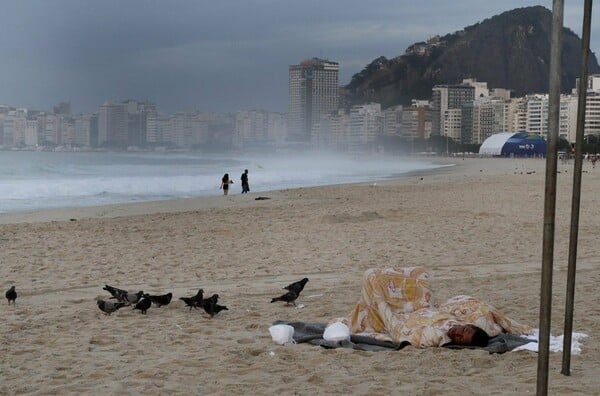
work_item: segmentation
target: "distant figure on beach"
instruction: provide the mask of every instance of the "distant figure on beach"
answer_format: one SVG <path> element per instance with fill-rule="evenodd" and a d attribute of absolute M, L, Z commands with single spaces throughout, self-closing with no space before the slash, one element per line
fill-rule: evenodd
<path fill-rule="evenodd" d="M 595 168 L 595 162 L 596 164 L 598 157 L 597 159 L 597 155 L 592 155 L 591 157 L 590 155 L 590 160 L 592 164 L 592 167 Z"/>
<path fill-rule="evenodd" d="M 17 295 L 14 284 L 10 289 L 5 292 L 5 297 L 7 298 L 9 306 L 11 302 L 12 301 L 14 305 L 16 305 L 16 301 Z"/>
<path fill-rule="evenodd" d="M 245 169 L 241 176 L 241 182 L 242 190 L 242 194 L 247 193 L 250 191 L 248 179 L 248 171 L 249 170 Z"/>
<path fill-rule="evenodd" d="M 223 191 L 224 195 L 228 195 L 229 184 L 233 184 L 233 182 L 234 181 L 230 180 L 228 173 L 225 173 L 223 177 L 222 178 L 222 182 L 220 187 Z"/>

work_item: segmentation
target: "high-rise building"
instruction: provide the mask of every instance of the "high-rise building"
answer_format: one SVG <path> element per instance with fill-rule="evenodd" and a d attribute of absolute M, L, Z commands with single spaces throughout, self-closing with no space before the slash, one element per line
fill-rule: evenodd
<path fill-rule="evenodd" d="M 509 101 L 499 98 L 489 96 L 476 98 L 473 102 L 468 102 L 462 106 L 462 118 L 461 141 L 464 144 L 480 144 L 493 134 L 501 132 L 510 132 L 509 113 Z"/>
<path fill-rule="evenodd" d="M 92 147 L 96 147 L 98 144 L 98 118 L 97 114 L 82 114 L 74 117 L 75 144 L 82 146 Z"/>
<path fill-rule="evenodd" d="M 382 131 L 382 124 L 381 107 L 379 103 L 369 103 L 371 104 L 357 105 L 352 107 L 350 111 L 350 130 L 348 142 L 348 150 L 351 152 L 356 152 L 371 148 Z"/>
<path fill-rule="evenodd" d="M 105 102 L 100 108 L 98 119 L 98 145 L 111 145 L 126 146 L 128 143 L 128 120 L 127 103 L 123 103 Z"/>
<path fill-rule="evenodd" d="M 401 136 L 406 139 L 410 139 L 412 143 L 416 139 L 421 139 L 428 138 L 431 134 L 431 116 L 430 105 L 428 101 L 413 100 L 410 107 L 404 107 L 402 114 Z"/>
<path fill-rule="evenodd" d="M 338 84 L 339 63 L 317 58 L 304 61 L 297 65 L 290 65 L 289 70 L 288 129 L 288 141 L 301 142 L 309 142 L 310 140 L 313 126 L 318 123 L 322 115 L 328 114 L 337 110 L 339 101 Z"/>
<path fill-rule="evenodd" d="M 584 136 L 593 135 L 600 136 L 600 74 L 596 74 L 588 76 L 588 81 L 586 93 L 586 108 L 585 113 Z M 578 96 L 579 78 L 576 82 L 576 87 L 573 91 L 574 96 Z M 576 126 L 575 124 L 572 128 L 573 141 L 574 141 Z M 577 107 L 576 103 L 575 106 L 574 115 L 576 119 Z M 576 120 L 573 121 L 576 125 Z"/>
<path fill-rule="evenodd" d="M 445 133 L 450 133 L 454 134 L 453 138 L 460 138 L 460 136 L 456 136 L 456 131 L 455 124 L 460 117 L 459 113 L 464 103 L 474 100 L 475 94 L 475 87 L 464 84 L 459 85 L 438 85 L 433 87 L 432 92 L 432 104 L 431 108 L 432 114 L 432 135 L 441 135 Z M 459 111 L 448 111 L 458 109 Z M 457 130 L 460 131 L 460 124 Z"/>

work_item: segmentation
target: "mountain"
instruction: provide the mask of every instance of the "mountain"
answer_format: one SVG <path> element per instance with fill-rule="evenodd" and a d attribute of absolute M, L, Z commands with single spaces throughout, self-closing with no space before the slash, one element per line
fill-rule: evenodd
<path fill-rule="evenodd" d="M 527 94 L 548 92 L 552 20 L 551 11 L 539 5 L 508 11 L 456 32 L 442 37 L 437 36 L 425 42 L 416 43 L 407 48 L 405 54 L 392 59 L 381 57 L 374 60 L 359 73 L 354 75 L 349 84 L 341 89 L 341 101 L 348 105 L 370 102 L 380 102 L 384 108 L 399 104 L 410 104 L 411 99 L 430 99 L 432 87 L 439 84 L 458 84 L 465 78 L 475 78 L 479 81 L 487 82 L 489 88 L 506 88 L 512 90 L 515 97 Z M 572 31 L 563 27 L 562 75 L 561 84 L 563 93 L 571 91 L 579 74 L 581 58 L 581 39 Z M 600 69 L 595 54 L 589 53 L 589 74 L 599 73 Z"/>

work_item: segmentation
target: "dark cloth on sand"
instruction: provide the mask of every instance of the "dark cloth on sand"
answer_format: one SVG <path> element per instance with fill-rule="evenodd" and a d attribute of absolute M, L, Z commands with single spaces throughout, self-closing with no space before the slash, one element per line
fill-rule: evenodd
<path fill-rule="evenodd" d="M 279 320 L 273 323 L 275 325 L 280 324 L 291 325 L 294 329 L 294 334 L 293 338 L 296 343 L 308 343 L 326 348 L 350 348 L 358 350 L 371 351 L 384 351 L 399 350 L 411 344 L 406 341 L 399 344 L 387 341 L 382 341 L 371 337 L 358 335 L 351 335 L 349 341 L 327 341 L 323 339 L 323 333 L 327 325 L 323 323 L 316 323 L 294 322 Z M 511 334 L 500 334 L 500 335 L 490 338 L 487 346 L 483 347 L 468 346 L 449 344 L 443 346 L 450 349 L 480 349 L 488 351 L 490 353 L 504 353 L 533 341 L 529 339 Z"/>

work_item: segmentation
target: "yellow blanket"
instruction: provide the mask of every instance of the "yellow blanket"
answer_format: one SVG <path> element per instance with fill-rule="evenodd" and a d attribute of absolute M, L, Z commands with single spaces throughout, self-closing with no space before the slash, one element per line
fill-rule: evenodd
<path fill-rule="evenodd" d="M 343 322 L 348 325 L 352 333 L 372 336 L 379 339 L 397 342 L 407 341 L 416 347 L 440 346 L 450 342 L 447 332 L 450 327 L 457 325 L 472 324 L 481 328 L 491 337 L 498 335 L 503 332 L 518 334 L 525 334 L 531 331 L 531 327 L 520 324 L 509 318 L 492 306 L 470 296 L 456 296 L 439 305 L 434 304 L 429 281 L 430 277 L 424 267 L 411 267 L 398 270 L 392 268 L 367 270 L 364 275 L 360 299 L 352 312 Z"/>

